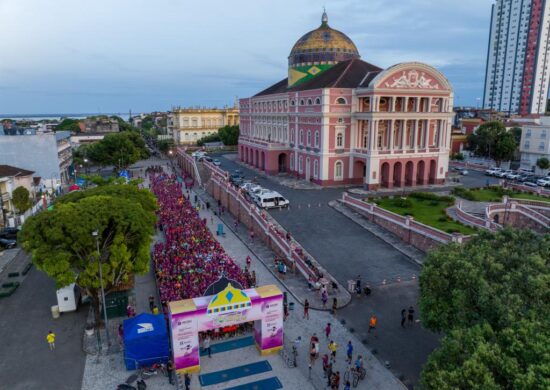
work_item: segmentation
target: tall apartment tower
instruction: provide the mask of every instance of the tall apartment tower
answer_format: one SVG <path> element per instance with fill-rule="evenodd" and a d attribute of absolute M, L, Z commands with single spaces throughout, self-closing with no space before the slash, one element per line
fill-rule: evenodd
<path fill-rule="evenodd" d="M 549 78 L 550 44 L 549 40 L 550 16 L 550 0 L 497 0 L 492 9 L 489 43 L 488 47 L 483 107 L 511 114 L 540 114 L 545 112 L 548 92 Z"/>

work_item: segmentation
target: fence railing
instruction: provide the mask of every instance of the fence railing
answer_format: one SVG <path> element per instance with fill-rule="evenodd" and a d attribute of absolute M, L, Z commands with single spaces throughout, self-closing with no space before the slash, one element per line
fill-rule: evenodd
<path fill-rule="evenodd" d="M 440 243 L 447 243 L 453 241 L 461 242 L 465 236 L 458 234 L 450 234 L 437 229 L 414 220 L 414 218 L 410 216 L 403 216 L 381 208 L 374 204 L 366 202 L 349 195 L 348 193 L 344 192 L 342 196 L 342 201 L 343 203 L 358 209 L 364 212 L 398 225 L 401 227 L 428 237 Z"/>

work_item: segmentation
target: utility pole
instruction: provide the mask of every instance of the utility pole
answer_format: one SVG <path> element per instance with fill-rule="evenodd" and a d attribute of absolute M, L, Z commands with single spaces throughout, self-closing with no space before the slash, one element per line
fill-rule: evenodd
<path fill-rule="evenodd" d="M 102 272 L 101 257 L 99 247 L 99 239 L 98 230 L 96 230 L 91 233 L 96 239 L 96 245 L 98 258 L 98 262 L 100 282 L 101 295 L 102 295 L 103 310 L 105 325 L 106 336 L 108 347 L 111 345 L 110 340 L 108 326 L 108 320 L 106 308 L 106 302 L 104 289 L 102 276 Z"/>

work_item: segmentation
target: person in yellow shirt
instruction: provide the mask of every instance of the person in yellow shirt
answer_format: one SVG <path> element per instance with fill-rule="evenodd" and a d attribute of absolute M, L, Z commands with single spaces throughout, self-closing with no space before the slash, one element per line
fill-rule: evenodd
<path fill-rule="evenodd" d="M 155 304 L 152 311 L 152 314 L 156 315 L 159 314 L 159 310 L 157 306 Z"/>
<path fill-rule="evenodd" d="M 335 362 L 336 360 L 337 343 L 336 343 L 332 340 L 331 340 L 328 346 L 328 348 L 331 352 L 331 361 Z"/>
<path fill-rule="evenodd" d="M 50 350 L 52 350 L 52 352 L 55 348 L 55 337 L 56 337 L 54 333 L 50 330 L 46 337 L 47 342 L 48 342 Z"/>

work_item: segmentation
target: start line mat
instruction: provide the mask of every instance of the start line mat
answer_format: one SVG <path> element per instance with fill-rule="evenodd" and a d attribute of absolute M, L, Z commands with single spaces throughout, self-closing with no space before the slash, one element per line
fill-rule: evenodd
<path fill-rule="evenodd" d="M 270 371 L 273 371 L 269 361 L 265 360 L 263 361 L 257 362 L 224 370 L 206 374 L 200 375 L 199 379 L 201 386 L 207 386 L 225 382 L 237 379 Z"/>
<path fill-rule="evenodd" d="M 226 390 L 275 390 L 283 388 L 282 384 L 277 377 L 271 377 L 266 379 L 237 386 L 225 389 Z"/>

